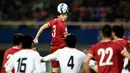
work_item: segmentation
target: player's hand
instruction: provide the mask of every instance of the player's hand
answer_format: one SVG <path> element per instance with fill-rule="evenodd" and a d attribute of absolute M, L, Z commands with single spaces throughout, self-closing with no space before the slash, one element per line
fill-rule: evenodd
<path fill-rule="evenodd" d="M 41 63 L 44 62 L 43 57 L 40 56 L 40 59 Z"/>
<path fill-rule="evenodd" d="M 38 38 L 36 38 L 33 40 L 35 44 L 36 44 L 40 43 L 38 42 Z"/>

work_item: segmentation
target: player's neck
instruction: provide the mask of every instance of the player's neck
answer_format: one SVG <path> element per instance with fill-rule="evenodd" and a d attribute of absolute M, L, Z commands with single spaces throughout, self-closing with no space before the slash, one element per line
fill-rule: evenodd
<path fill-rule="evenodd" d="M 111 40 L 111 38 L 105 37 L 104 38 L 103 36 L 102 41 L 108 40 Z"/>
<path fill-rule="evenodd" d="M 14 48 L 21 49 L 21 46 L 19 45 L 20 46 L 16 45 L 15 45 L 11 48 Z"/>
<path fill-rule="evenodd" d="M 114 39 L 114 40 L 118 40 L 122 38 L 120 38 L 115 36 Z"/>
<path fill-rule="evenodd" d="M 57 19 L 63 22 L 65 21 L 63 20 L 59 15 Z"/>

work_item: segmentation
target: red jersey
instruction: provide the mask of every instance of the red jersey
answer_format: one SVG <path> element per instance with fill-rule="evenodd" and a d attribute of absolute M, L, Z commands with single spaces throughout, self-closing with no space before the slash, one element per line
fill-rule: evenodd
<path fill-rule="evenodd" d="M 11 47 L 13 48 L 9 48 L 6 52 L 5 50 L 3 62 L 2 66 L 1 73 L 6 73 L 5 68 L 8 63 L 11 56 L 15 53 L 19 51 L 20 49 L 16 47 Z M 14 71 L 11 72 L 14 73 Z"/>
<path fill-rule="evenodd" d="M 123 37 L 122 39 L 126 40 L 127 44 L 127 48 L 126 46 L 127 49 L 130 48 L 130 39 Z"/>
<path fill-rule="evenodd" d="M 67 31 L 67 27 L 66 23 L 58 19 L 52 19 L 54 20 L 50 20 L 48 23 L 52 30 L 52 37 L 51 46 L 51 50 L 54 51 L 60 48 L 62 48 L 66 46 L 66 44 L 64 40 L 65 40 L 65 39 L 64 35 L 68 33 Z"/>
<path fill-rule="evenodd" d="M 110 40 L 105 40 L 107 41 L 102 41 L 92 46 L 90 50 L 89 51 L 88 55 L 93 56 L 97 62 L 98 66 L 98 73 L 121 73 L 121 72 L 123 65 L 123 58 L 122 54 L 125 50 L 126 52 L 126 48 L 125 48 L 121 45 L 117 43 Z"/>
<path fill-rule="evenodd" d="M 126 47 L 127 50 L 130 46 L 130 41 L 128 39 L 122 38 L 123 39 L 114 40 L 114 42 L 116 42 L 120 44 L 125 47 Z"/>

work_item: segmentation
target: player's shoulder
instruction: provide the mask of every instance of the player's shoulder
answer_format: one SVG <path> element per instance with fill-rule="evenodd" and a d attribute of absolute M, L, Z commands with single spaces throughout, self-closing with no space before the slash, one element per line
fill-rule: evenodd
<path fill-rule="evenodd" d="M 111 40 L 103 40 L 105 41 L 101 41 L 95 44 L 94 46 L 97 46 L 95 47 L 100 46 L 104 46 L 105 45 L 106 47 L 106 44 L 110 45 L 108 44 L 112 44 L 115 43 Z"/>
<path fill-rule="evenodd" d="M 12 46 L 11 48 L 8 48 L 5 52 L 13 51 L 13 50 Z"/>
<path fill-rule="evenodd" d="M 12 54 L 16 52 L 18 50 L 15 50 L 15 49 L 11 47 L 12 48 L 10 48 L 5 51 L 5 55 L 7 53 Z"/>
<path fill-rule="evenodd" d="M 33 56 L 38 55 L 39 55 L 39 53 L 31 49 L 23 49 L 19 51 L 14 54 L 15 55 L 21 55 L 28 54 Z"/>
<path fill-rule="evenodd" d="M 73 50 L 76 54 L 81 56 L 85 56 L 85 53 L 75 48 Z"/>
<path fill-rule="evenodd" d="M 130 43 L 130 40 L 127 38 L 122 38 L 123 40 L 123 42 L 128 43 Z"/>
<path fill-rule="evenodd" d="M 41 55 L 36 51 L 30 49 L 29 51 L 32 55 L 37 56 Z"/>
<path fill-rule="evenodd" d="M 119 39 L 117 40 L 113 40 L 114 44 L 121 44 L 127 42 L 127 41 L 123 39 Z"/>
<path fill-rule="evenodd" d="M 117 40 L 120 42 L 127 42 L 128 40 L 122 38 L 122 39 Z"/>
<path fill-rule="evenodd" d="M 99 42 L 97 43 L 92 45 L 91 48 L 94 48 L 99 46 L 103 43 Z"/>
<path fill-rule="evenodd" d="M 31 49 L 24 49 L 19 52 L 23 52 L 24 54 L 24 52 L 29 53 L 38 54 L 38 52 Z"/>
<path fill-rule="evenodd" d="M 49 20 L 49 22 L 55 22 L 59 20 L 56 18 L 52 18 L 54 19 Z"/>
<path fill-rule="evenodd" d="M 59 53 L 64 52 L 64 48 L 60 49 L 59 49 L 54 53 Z"/>
<path fill-rule="evenodd" d="M 111 47 L 119 47 L 120 48 L 125 47 L 123 42 L 122 41 L 122 40 L 118 41 L 113 41 L 113 45 L 112 43 Z"/>
<path fill-rule="evenodd" d="M 76 49 L 79 55 L 84 56 L 86 56 L 85 53 L 77 49 Z"/>

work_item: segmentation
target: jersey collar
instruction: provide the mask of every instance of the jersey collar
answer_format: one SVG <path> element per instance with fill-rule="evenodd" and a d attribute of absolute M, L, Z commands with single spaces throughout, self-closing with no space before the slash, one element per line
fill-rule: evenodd
<path fill-rule="evenodd" d="M 72 49 L 76 49 L 76 48 L 64 47 L 67 48 Z"/>

